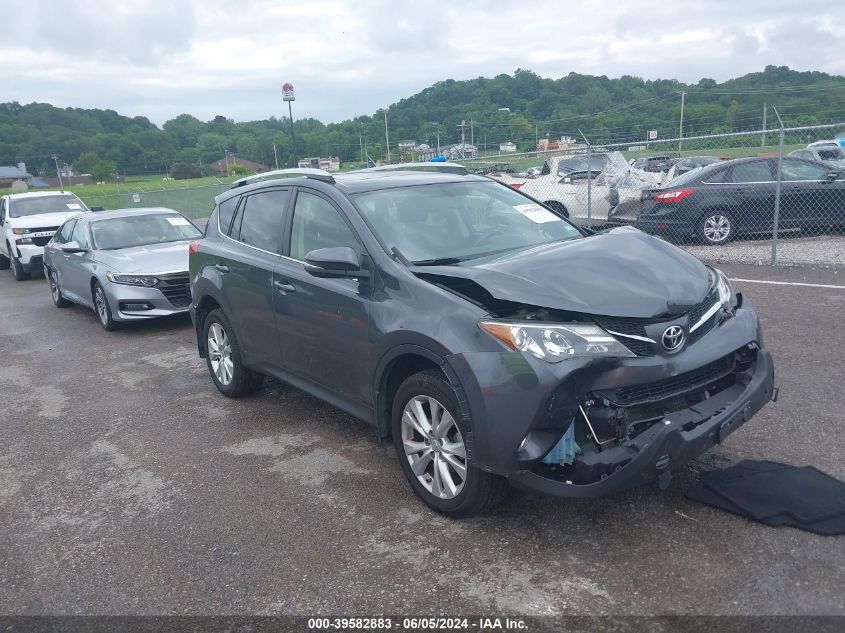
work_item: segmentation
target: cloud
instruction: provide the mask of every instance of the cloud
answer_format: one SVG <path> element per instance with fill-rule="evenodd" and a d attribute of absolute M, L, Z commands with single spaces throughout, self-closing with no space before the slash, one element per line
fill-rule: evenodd
<path fill-rule="evenodd" d="M 800 4 L 775 0 L 715 1 L 680 6 L 641 1 L 622 4 L 608 0 L 578 3 L 471 0 L 462 3 L 364 0 L 354 3 L 339 1 L 282 2 L 270 0 L 169 0 L 165 3 L 128 0 L 113 4 L 79 0 L 59 5 L 50 0 L 7 0 L 4 6 L 4 37 L 0 42 L 0 58 L 6 60 L 3 100 L 46 101 L 63 106 L 110 108 L 129 115 L 147 115 L 158 124 L 185 111 L 207 120 L 220 113 L 240 121 L 284 114 L 280 96 L 280 84 L 289 80 L 298 88 L 294 116 L 313 116 L 329 122 L 373 112 L 445 78 L 464 79 L 510 72 L 525 67 L 551 78 L 574 72 L 615 76 L 626 74 L 694 82 L 703 76 L 721 80 L 762 69 L 767 63 L 845 75 L 845 3 L 806 0 Z"/>

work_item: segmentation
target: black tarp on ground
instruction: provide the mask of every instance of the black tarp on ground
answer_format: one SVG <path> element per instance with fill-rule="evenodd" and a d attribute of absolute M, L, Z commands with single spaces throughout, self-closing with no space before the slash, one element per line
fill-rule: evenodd
<path fill-rule="evenodd" d="M 705 473 L 700 482 L 687 491 L 686 496 L 690 499 L 723 509 L 771 526 L 787 525 L 826 535 L 845 534 L 845 483 L 838 480 L 811 466 L 799 467 L 767 461 L 744 460 L 729 468 Z"/>

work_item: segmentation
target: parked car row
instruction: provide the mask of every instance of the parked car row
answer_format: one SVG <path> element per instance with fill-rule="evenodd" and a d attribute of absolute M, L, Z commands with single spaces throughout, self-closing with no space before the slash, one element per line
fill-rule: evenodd
<path fill-rule="evenodd" d="M 723 160 L 709 156 L 676 158 L 665 156 L 648 157 L 624 164 L 619 153 L 599 156 L 596 170 L 570 171 L 558 167 L 571 161 L 574 157 L 551 157 L 545 162 L 544 175 L 531 179 L 495 177 L 581 225 L 633 225 L 642 230 L 680 241 L 695 239 L 711 245 L 724 244 L 740 235 L 771 232 L 774 227 L 778 159 L 770 157 Z M 845 225 L 845 172 L 833 157 L 835 152 L 845 152 L 837 145 L 818 144 L 782 158 L 778 229 L 788 231 L 828 229 Z M 808 151 L 817 159 L 809 160 L 802 157 Z"/>
<path fill-rule="evenodd" d="M 751 418 L 775 395 L 773 361 L 763 346 L 760 323 L 750 301 L 733 291 L 726 276 L 678 247 L 626 226 L 595 234 L 580 228 L 559 211 L 541 206 L 523 192 L 449 164 L 405 165 L 332 175 L 317 169 L 280 170 L 242 179 L 216 199 L 204 233 L 172 209 L 150 208 L 93 213 L 81 208 L 62 221 L 40 255 L 56 307 L 77 303 L 95 310 L 102 326 L 190 310 L 199 356 L 205 360 L 211 381 L 224 396 L 237 397 L 256 391 L 266 375 L 287 382 L 373 425 L 381 438 L 392 438 L 401 468 L 415 494 L 430 507 L 453 518 L 471 516 L 493 507 L 509 485 L 561 497 L 598 497 L 656 480 L 665 489 L 676 469 L 714 445 Z"/>

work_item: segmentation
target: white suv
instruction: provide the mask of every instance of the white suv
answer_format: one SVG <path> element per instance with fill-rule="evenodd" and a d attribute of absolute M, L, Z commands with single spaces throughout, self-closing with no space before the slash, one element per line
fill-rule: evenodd
<path fill-rule="evenodd" d="M 43 248 L 52 237 L 60 225 L 72 216 L 89 210 L 77 196 L 69 192 L 34 192 L 7 195 L 0 197 L 0 269 L 6 269 L 11 266 L 15 279 L 19 281 L 25 279 L 33 272 L 40 272 L 43 267 Z"/>

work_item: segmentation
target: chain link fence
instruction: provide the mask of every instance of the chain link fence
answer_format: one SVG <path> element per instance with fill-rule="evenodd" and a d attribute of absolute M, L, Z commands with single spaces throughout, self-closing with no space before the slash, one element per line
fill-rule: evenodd
<path fill-rule="evenodd" d="M 213 207 L 215 197 L 230 188 L 231 184 L 220 183 L 200 186 L 177 188 L 158 189 L 142 188 L 135 189 L 127 187 L 126 191 L 120 191 L 107 194 L 78 192 L 79 197 L 84 201 L 89 208 L 98 207 L 109 209 L 151 207 L 161 207 L 170 208 L 178 211 L 190 219 L 204 221 L 209 215 Z"/>
<path fill-rule="evenodd" d="M 490 156 L 460 161 L 472 172 L 484 174 L 513 187 L 568 216 L 575 223 L 593 229 L 630 225 L 687 248 L 702 258 L 714 262 L 799 265 L 845 265 L 845 147 L 837 140 L 845 135 L 845 123 L 827 125 L 770 129 L 669 139 L 600 144 L 580 135 L 581 141 L 547 151 Z"/>

